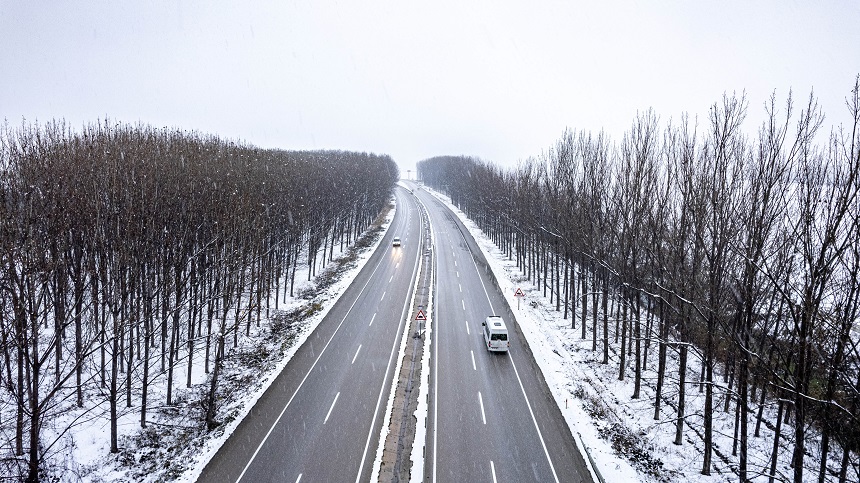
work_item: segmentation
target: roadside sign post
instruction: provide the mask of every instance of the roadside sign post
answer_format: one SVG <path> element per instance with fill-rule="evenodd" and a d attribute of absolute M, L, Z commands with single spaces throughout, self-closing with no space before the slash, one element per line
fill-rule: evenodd
<path fill-rule="evenodd" d="M 517 297 L 518 305 L 517 303 L 518 312 L 520 309 L 520 301 L 525 295 L 521 288 L 517 288 L 514 295 Z"/>
<path fill-rule="evenodd" d="M 423 310 L 423 307 L 419 305 L 419 309 L 417 314 L 415 318 L 416 322 L 417 320 L 419 325 L 418 332 L 419 334 L 423 333 L 423 325 L 426 320 L 426 315 Z"/>

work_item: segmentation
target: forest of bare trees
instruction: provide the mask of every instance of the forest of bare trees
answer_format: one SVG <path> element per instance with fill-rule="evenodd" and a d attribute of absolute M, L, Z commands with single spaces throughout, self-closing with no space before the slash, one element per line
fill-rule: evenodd
<path fill-rule="evenodd" d="M 790 94 L 784 102 L 773 97 L 765 104 L 766 118 L 753 137 L 741 130 L 749 107 L 745 96 L 727 95 L 711 107 L 705 119 L 682 118 L 662 124 L 653 110 L 639 113 L 618 144 L 605 135 L 568 130 L 548 151 L 510 171 L 469 157 L 435 157 L 418 163 L 419 180 L 444 193 L 475 222 L 565 316 L 605 364 L 617 364 L 618 379 L 633 378 L 633 398 L 640 398 L 640 384 L 645 375 L 654 382 L 654 418 L 675 424 L 675 444 L 683 444 L 690 428 L 684 400 L 691 391 L 704 391 L 704 412 L 695 418 L 702 448 L 701 473 L 712 471 L 713 416 L 719 411 L 734 415 L 732 466 L 742 482 L 761 477 L 774 482 L 779 447 L 793 448 L 792 481 L 858 481 L 860 477 L 860 328 L 858 322 L 860 295 L 860 77 L 847 101 L 849 123 L 825 132 L 823 116 L 813 95 L 798 104 Z M 774 431 L 773 450 L 766 464 L 750 462 L 747 451 L 751 438 L 760 438 L 762 424 Z M 677 374 L 667 373 L 667 354 L 677 359 Z M 701 361 L 701 373 L 689 371 L 691 357 Z M 776 406 L 774 418 L 762 409 Z"/>
<path fill-rule="evenodd" d="M 67 419 L 57 428 L 58 418 L 75 407 L 94 406 L 80 418 L 110 421 L 110 451 L 117 452 L 117 414 L 138 411 L 140 427 L 146 427 L 152 407 L 170 407 L 180 384 L 190 388 L 194 361 L 204 366 L 208 390 L 198 423 L 211 429 L 219 425 L 218 398 L 219 370 L 239 338 L 265 317 L 270 293 L 277 299 L 291 294 L 300 253 L 305 253 L 311 273 L 338 248 L 352 244 L 388 203 L 399 171 L 389 156 L 350 152 L 265 150 L 192 132 L 103 122 L 74 131 L 61 122 L 0 128 L 0 429 L 0 473 L 38 481 L 43 460 L 55 450 L 58 439 L 77 422 Z M 167 400 L 151 400 L 156 384 Z"/>

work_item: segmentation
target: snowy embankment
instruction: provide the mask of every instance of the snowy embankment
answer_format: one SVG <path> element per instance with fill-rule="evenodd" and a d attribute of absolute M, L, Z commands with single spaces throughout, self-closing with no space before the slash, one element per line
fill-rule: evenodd
<path fill-rule="evenodd" d="M 602 351 L 592 351 L 591 327 L 585 340 L 581 338 L 581 322 L 577 317 L 575 329 L 542 294 L 487 236 L 442 194 L 426 189 L 448 206 L 462 221 L 483 251 L 547 382 L 573 434 L 578 437 L 606 482 L 636 481 L 649 482 L 737 482 L 737 456 L 733 456 L 734 406 L 725 412 L 726 385 L 717 384 L 714 401 L 714 458 L 710 475 L 702 475 L 702 439 L 704 396 L 698 383 L 702 363 L 698 352 L 691 350 L 687 368 L 686 413 L 683 444 L 674 445 L 678 388 L 678 354 L 669 350 L 660 419 L 654 420 L 654 401 L 657 359 L 656 340 L 652 339 L 643 373 L 640 399 L 633 399 L 632 358 L 628 358 L 628 377 L 619 381 L 619 359 L 616 347 L 610 346 L 610 363 L 602 364 Z M 767 481 L 773 445 L 773 428 L 763 423 L 759 437 L 750 436 L 748 450 L 749 465 L 753 481 Z M 792 472 L 790 465 L 792 444 L 782 439 L 779 446 L 776 474 L 777 481 L 790 481 Z M 765 421 L 777 419 L 775 405 L 766 401 L 764 409 Z M 518 303 L 514 294 L 519 287 L 526 296 Z M 610 341 L 614 336 L 614 317 L 610 315 Z M 715 370 L 715 381 L 722 381 L 722 372 L 719 366 Z M 807 451 L 818 452 L 814 445 Z M 751 429 L 756 421 L 750 420 Z"/>

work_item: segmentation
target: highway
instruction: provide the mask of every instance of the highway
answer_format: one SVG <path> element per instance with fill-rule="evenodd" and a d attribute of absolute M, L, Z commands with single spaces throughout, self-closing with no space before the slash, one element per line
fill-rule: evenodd
<path fill-rule="evenodd" d="M 369 482 L 400 344 L 410 314 L 408 305 L 417 279 L 424 216 L 429 217 L 435 275 L 432 315 L 429 410 L 424 468 L 411 468 L 423 474 L 425 482 L 592 482 L 581 454 L 506 304 L 494 284 L 474 240 L 442 203 L 424 190 L 396 188 L 397 211 L 381 245 L 343 295 L 203 471 L 199 482 Z M 511 345 L 508 353 L 490 353 L 485 349 L 480 322 L 493 313 L 506 318 Z M 403 240 L 400 248 L 390 246 L 395 235 Z M 420 214 L 419 203 L 426 208 L 426 215 Z"/>
<path fill-rule="evenodd" d="M 422 226 L 415 199 L 404 189 L 398 188 L 395 193 L 397 208 L 392 224 L 379 248 L 349 287 L 227 441 L 203 470 L 198 482 L 338 482 L 369 481 L 402 335 L 406 325 L 408 306 L 418 270 L 418 250 Z M 400 248 L 390 246 L 394 235 L 403 239 Z"/>
<path fill-rule="evenodd" d="M 570 431 L 562 416 L 501 295 L 496 288 L 474 241 L 452 213 L 432 195 L 417 189 L 415 193 L 427 208 L 433 234 L 437 281 L 434 300 L 430 386 L 431 398 L 425 457 L 424 482 L 590 482 L 591 478 Z M 501 315 L 508 325 L 511 345 L 508 353 L 491 353 L 485 349 L 481 323 L 487 315 Z"/>

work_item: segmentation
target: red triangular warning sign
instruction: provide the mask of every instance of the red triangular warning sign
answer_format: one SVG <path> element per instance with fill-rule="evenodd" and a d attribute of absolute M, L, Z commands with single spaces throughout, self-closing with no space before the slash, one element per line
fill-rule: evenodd
<path fill-rule="evenodd" d="M 517 288 L 515 292 L 515 296 L 524 297 L 525 295 L 523 291 L 519 288 Z"/>
<path fill-rule="evenodd" d="M 416 315 L 416 320 L 426 320 L 426 316 L 423 310 L 419 310 L 417 316 Z"/>

